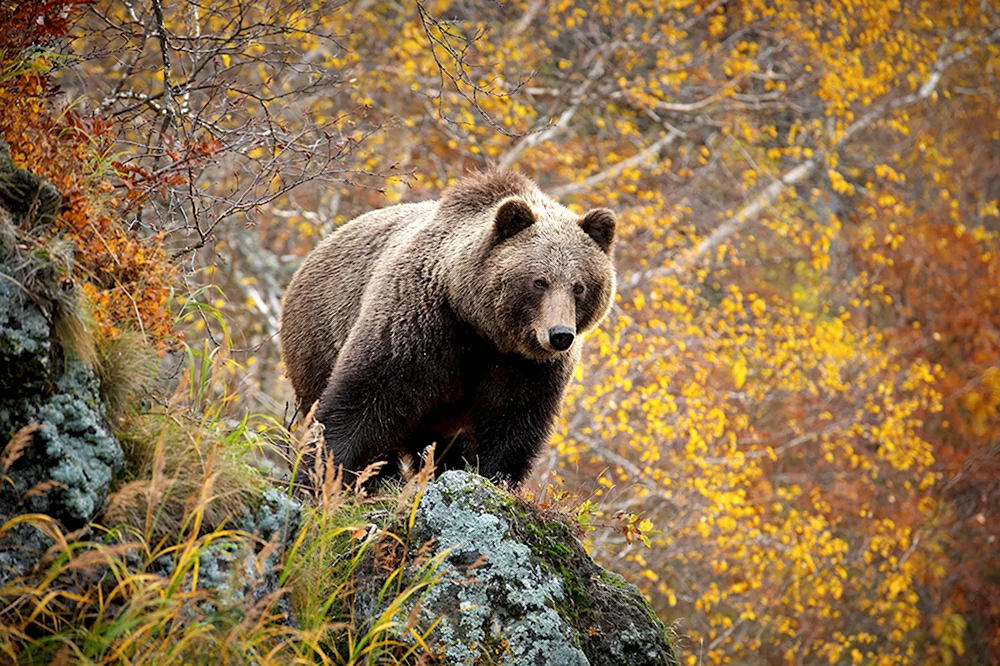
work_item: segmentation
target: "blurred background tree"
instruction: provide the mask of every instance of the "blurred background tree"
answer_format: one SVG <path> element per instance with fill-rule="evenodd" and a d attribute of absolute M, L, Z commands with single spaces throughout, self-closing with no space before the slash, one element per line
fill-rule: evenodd
<path fill-rule="evenodd" d="M 782 0 L 472 1 L 381 2 L 99 0 L 74 19 L 72 40 L 47 58 L 76 114 L 103 118 L 113 199 L 136 235 L 158 239 L 193 291 L 203 286 L 230 323 L 242 371 L 231 380 L 250 408 L 281 414 L 290 398 L 276 347 L 281 294 L 302 256 L 335 226 L 371 208 L 432 197 L 467 170 L 497 165 L 518 167 L 572 207 L 607 205 L 619 211 L 619 298 L 611 318 L 591 340 L 551 448 L 536 475 L 598 502 L 604 514 L 641 513 L 657 527 L 648 551 L 610 528 L 592 533 L 594 554 L 631 573 L 668 621 L 681 617 L 692 645 L 689 663 L 1000 663 L 1000 114 L 1000 7 L 995 0 Z M 188 339 L 223 343 L 214 323 L 190 313 L 182 326 Z M 42 25 L 66 15 L 52 3 L 3 4 L 4 12 L 35 11 Z M 93 298 L 110 306 L 140 292 L 110 284 Z M 137 329 L 156 322 L 136 306 Z"/>

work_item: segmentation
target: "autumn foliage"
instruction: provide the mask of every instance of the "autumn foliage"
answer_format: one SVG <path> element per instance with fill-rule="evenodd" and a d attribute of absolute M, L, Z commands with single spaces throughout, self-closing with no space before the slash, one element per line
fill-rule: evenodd
<path fill-rule="evenodd" d="M 87 115 L 51 104 L 54 91 L 46 71 L 52 66 L 44 52 L 16 51 L 17 40 L 7 34 L 8 50 L 0 49 L 0 127 L 0 135 L 8 142 L 14 164 L 49 179 L 63 194 L 64 209 L 53 225 L 35 230 L 40 244 L 53 238 L 65 238 L 74 242 L 74 276 L 90 299 L 100 332 L 114 340 L 123 329 L 135 330 L 152 346 L 165 349 L 174 335 L 168 303 L 176 276 L 157 237 L 143 238 L 131 232 L 118 221 L 118 208 L 129 198 L 112 185 L 114 176 L 132 177 L 128 172 L 115 173 L 119 166 L 114 160 L 116 140 L 111 123 L 99 116 Z M 54 37 L 61 34 L 64 23 L 47 24 Z M 19 14 L 14 14 L 7 25 L 14 29 Z M 44 33 L 30 33 L 35 41 L 44 39 Z"/>
<path fill-rule="evenodd" d="M 690 663 L 1000 664 L 1000 89 L 1000 9 L 995 2 L 686 0 L 343 3 L 292 1 L 142 4 L 103 0 L 76 18 L 57 58 L 36 52 L 3 62 L 0 126 L 19 163 L 51 178 L 70 199 L 58 230 L 80 243 L 80 264 L 106 327 L 136 327 L 156 342 L 168 339 L 170 286 L 177 270 L 191 286 L 214 284 L 224 293 L 214 304 L 238 331 L 235 354 L 247 371 L 233 381 L 249 405 L 278 413 L 289 398 L 275 344 L 282 291 L 301 257 L 331 228 L 372 207 L 433 197 L 464 171 L 496 164 L 519 167 L 571 207 L 611 206 L 619 213 L 619 298 L 608 322 L 590 339 L 550 451 L 539 460 L 538 478 L 596 502 L 606 520 L 591 535 L 592 550 L 640 584 L 668 623 L 680 618 Z M 214 339 L 212 322 L 189 314 L 184 335 Z M 611 529 L 614 515 L 642 514 L 633 531 Z M 51 104 L 50 73 L 55 78 L 73 111 Z"/>

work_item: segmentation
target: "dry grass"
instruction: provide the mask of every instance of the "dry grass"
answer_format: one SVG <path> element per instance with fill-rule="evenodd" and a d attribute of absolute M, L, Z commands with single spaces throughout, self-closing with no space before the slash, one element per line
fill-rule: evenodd
<path fill-rule="evenodd" d="M 34 432 L 40 428 L 40 424 L 33 423 L 19 429 L 8 442 L 0 454 L 0 470 L 5 475 L 16 461 L 23 456 L 25 452 L 32 442 Z"/>
<path fill-rule="evenodd" d="M 134 331 L 122 331 L 115 337 L 99 336 L 95 343 L 95 368 L 101 384 L 101 396 L 108 412 L 109 421 L 115 426 L 129 417 L 145 395 L 150 392 L 155 381 L 158 361 L 155 353 L 143 343 L 142 336 Z"/>
<path fill-rule="evenodd" d="M 258 501 L 267 486 L 263 475 L 243 459 L 243 452 L 213 429 L 193 427 L 166 415 L 148 415 L 131 424 L 128 431 L 130 468 L 135 478 L 116 490 L 107 500 L 103 520 L 109 524 L 126 524 L 139 529 L 149 538 L 160 538 L 179 533 L 191 522 L 191 503 L 194 497 L 202 501 L 201 528 L 209 530 L 222 526 L 230 516 L 238 515 L 241 509 Z"/>
<path fill-rule="evenodd" d="M 154 414 L 124 410 L 119 432 L 126 445 L 130 479 L 110 495 L 100 520 L 74 534 L 66 534 L 51 517 L 22 515 L 0 526 L 0 535 L 29 526 L 45 535 L 52 545 L 33 572 L 0 587 L 0 662 L 15 664 L 383 664 L 426 663 L 425 636 L 402 609 L 436 582 L 435 569 L 442 556 L 431 559 L 408 541 L 416 504 L 433 471 L 426 466 L 408 484 L 372 498 L 355 490 L 374 469 L 349 486 L 322 447 L 321 433 L 307 423 L 296 438 L 268 417 L 245 414 L 237 420 L 238 402 L 225 390 L 226 358 L 209 352 L 193 355 L 190 369 L 165 407 Z M 310 482 L 302 489 L 287 491 L 305 502 L 300 527 L 284 548 L 233 528 L 241 511 L 258 503 L 265 489 L 276 487 L 251 461 L 254 450 L 277 442 L 292 452 L 289 467 L 298 468 L 304 459 L 314 461 L 307 472 Z M 206 566 L 224 545 L 250 558 L 227 574 L 226 588 L 238 591 L 251 581 L 246 574 L 271 568 L 277 575 L 278 589 L 258 599 L 227 596 L 208 583 Z M 353 600 L 362 564 L 386 573 L 378 616 L 361 623 L 353 616 Z M 14 455 L 25 435 L 17 434 L 3 455 Z"/>
<path fill-rule="evenodd" d="M 192 528 L 178 532 L 181 538 L 150 540 L 146 534 L 127 526 L 93 526 L 89 540 L 62 534 L 57 524 L 42 516 L 22 516 L 0 528 L 0 534 L 19 524 L 31 524 L 55 542 L 37 573 L 0 588 L 0 654 L 11 664 L 383 664 L 416 663 L 425 649 L 426 632 L 419 632 L 402 608 L 436 582 L 435 569 L 442 556 L 432 559 L 410 546 L 407 534 L 394 534 L 386 529 L 393 516 L 408 515 L 430 473 L 412 481 L 408 491 L 391 497 L 365 498 L 343 485 L 342 476 L 321 458 L 322 481 L 316 492 L 317 503 L 307 506 L 301 529 L 283 553 L 277 568 L 280 588 L 254 603 L 228 607 L 216 591 L 199 583 L 199 569 L 218 543 L 235 544 L 254 554 L 252 569 L 262 570 L 277 544 L 259 544 L 254 536 L 223 527 L 204 532 L 193 527 L 202 521 L 213 494 L 210 478 L 189 500 L 186 521 Z M 352 615 L 357 569 L 372 551 L 389 543 L 398 556 L 379 593 L 384 610 L 360 626 Z M 296 621 L 292 624 L 279 600 L 288 596 Z M 415 580 L 403 584 L 403 569 L 420 571 Z M 372 514 L 386 518 L 386 524 L 369 522 Z M 400 633 L 409 633 L 410 640 L 399 640 Z M 169 572 L 164 571 L 163 560 L 170 561 Z M 231 585 L 241 584 L 237 575 Z"/>

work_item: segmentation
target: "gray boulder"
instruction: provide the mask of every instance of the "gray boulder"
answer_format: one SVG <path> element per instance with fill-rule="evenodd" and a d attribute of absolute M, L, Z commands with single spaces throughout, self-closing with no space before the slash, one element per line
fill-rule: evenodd
<path fill-rule="evenodd" d="M 449 551 L 437 570 L 440 580 L 419 599 L 410 603 L 396 616 L 402 628 L 415 616 L 423 629 L 439 621 L 428 644 L 446 664 L 494 663 L 515 666 L 657 665 L 678 663 L 664 627 L 639 590 L 621 577 L 600 567 L 588 556 L 569 525 L 541 517 L 538 512 L 477 475 L 453 470 L 428 485 L 418 507 L 410 541 L 414 548 L 430 542 L 429 557 Z M 385 609 L 377 596 L 383 582 L 371 567 L 368 579 L 360 583 L 355 599 L 355 616 L 360 620 L 375 617 Z M 406 574 L 411 580 L 421 572 L 412 570 Z M 410 640 L 401 629 L 399 640 Z"/>

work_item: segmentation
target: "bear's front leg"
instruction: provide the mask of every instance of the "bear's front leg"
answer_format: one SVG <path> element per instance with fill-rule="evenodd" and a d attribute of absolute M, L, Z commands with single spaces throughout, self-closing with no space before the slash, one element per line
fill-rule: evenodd
<path fill-rule="evenodd" d="M 471 431 L 462 431 L 449 438 L 436 442 L 434 456 L 435 475 L 438 476 L 445 472 L 453 470 L 466 470 L 471 463 L 469 457 L 475 446 L 475 441 Z"/>
<path fill-rule="evenodd" d="M 468 456 L 469 462 L 481 475 L 495 481 L 506 482 L 513 486 L 520 484 L 530 473 L 535 459 L 548 440 L 554 417 L 536 406 L 510 412 L 503 410 L 485 410 L 478 421 L 474 455 Z"/>
<path fill-rule="evenodd" d="M 474 428 L 466 458 L 485 477 L 517 485 L 529 475 L 533 462 L 547 441 L 559 408 L 570 370 L 564 362 L 539 362 L 508 356 L 489 370 L 479 389 L 474 408 Z"/>
<path fill-rule="evenodd" d="M 366 358 L 366 352 L 345 347 L 318 405 L 316 418 L 324 427 L 324 442 L 333 455 L 333 464 L 342 465 L 346 472 L 358 473 L 377 460 L 396 461 L 396 452 L 424 413 L 427 399 L 433 394 L 418 377 L 424 374 L 422 370 L 401 358 L 378 354 Z"/>

